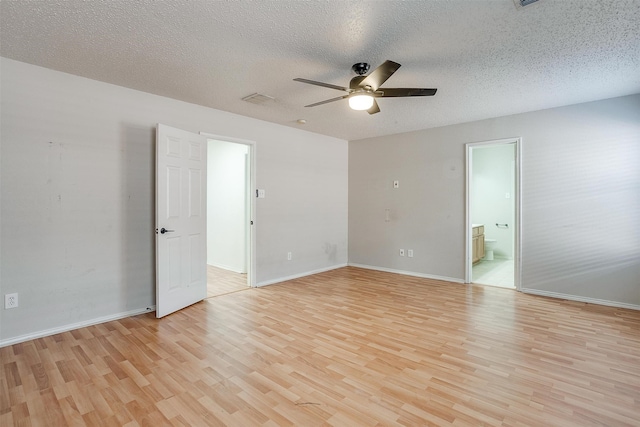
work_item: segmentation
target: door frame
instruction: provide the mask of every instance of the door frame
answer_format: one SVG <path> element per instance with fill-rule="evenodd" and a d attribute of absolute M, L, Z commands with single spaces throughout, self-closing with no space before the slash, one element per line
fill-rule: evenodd
<path fill-rule="evenodd" d="M 249 224 L 247 224 L 249 235 L 249 246 L 247 249 L 249 260 L 248 264 L 247 281 L 249 287 L 256 287 L 256 219 L 256 151 L 256 142 L 254 141 L 236 138 L 204 132 L 199 133 L 208 139 L 245 145 L 248 147 L 249 165 L 249 187 L 247 196 L 249 201 Z"/>
<path fill-rule="evenodd" d="M 465 283 L 472 283 L 472 232 L 471 203 L 472 167 L 472 154 L 473 148 L 485 146 L 510 144 L 515 143 L 515 207 L 514 254 L 514 283 L 516 290 L 521 291 L 521 222 L 521 206 L 522 202 L 521 191 L 521 171 L 522 141 L 522 137 L 515 137 L 496 140 L 492 140 L 479 142 L 473 142 L 465 144 L 466 156 L 466 177 L 465 202 Z"/>

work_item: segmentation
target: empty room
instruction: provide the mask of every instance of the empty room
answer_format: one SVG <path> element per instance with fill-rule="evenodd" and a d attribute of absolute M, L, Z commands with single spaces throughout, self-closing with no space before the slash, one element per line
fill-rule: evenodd
<path fill-rule="evenodd" d="M 277 1 L 273 0 L 1 1 L 0 6 L 0 337 L 0 426 L 640 426 L 640 0 Z"/>

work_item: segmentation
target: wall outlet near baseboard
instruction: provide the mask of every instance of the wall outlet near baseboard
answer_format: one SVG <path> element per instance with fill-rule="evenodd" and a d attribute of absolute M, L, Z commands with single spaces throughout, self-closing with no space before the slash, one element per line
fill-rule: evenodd
<path fill-rule="evenodd" d="M 405 256 L 405 251 L 404 249 L 400 249 L 399 251 L 399 255 L 403 257 Z"/>
<path fill-rule="evenodd" d="M 17 308 L 18 306 L 18 293 L 14 293 L 10 294 L 5 294 L 5 309 Z"/>

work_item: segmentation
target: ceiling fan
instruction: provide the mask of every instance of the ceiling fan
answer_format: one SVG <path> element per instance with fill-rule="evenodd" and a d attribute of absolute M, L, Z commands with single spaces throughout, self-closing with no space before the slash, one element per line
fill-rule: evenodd
<path fill-rule="evenodd" d="M 392 61 L 388 60 L 372 71 L 369 75 L 365 75 L 369 70 L 371 66 L 367 63 L 357 63 L 352 66 L 352 70 L 358 75 L 352 78 L 348 88 L 331 84 L 300 78 L 295 78 L 294 81 L 325 87 L 348 92 L 348 94 L 308 105 L 304 107 L 312 107 L 348 98 L 350 107 L 355 110 L 366 110 L 370 114 L 381 112 L 375 98 L 394 97 L 431 96 L 435 95 L 437 89 L 417 88 L 381 88 L 380 86 L 396 72 L 401 65 Z"/>

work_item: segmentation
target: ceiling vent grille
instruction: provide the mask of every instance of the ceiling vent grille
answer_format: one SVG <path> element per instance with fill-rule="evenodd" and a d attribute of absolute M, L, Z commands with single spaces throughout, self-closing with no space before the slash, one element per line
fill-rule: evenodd
<path fill-rule="evenodd" d="M 517 8 L 522 8 L 530 5 L 539 1 L 540 0 L 514 0 L 514 2 Z"/>
<path fill-rule="evenodd" d="M 274 100 L 275 98 L 270 96 L 257 93 L 252 94 L 241 99 L 244 101 L 249 102 L 254 104 L 261 105 Z"/>

